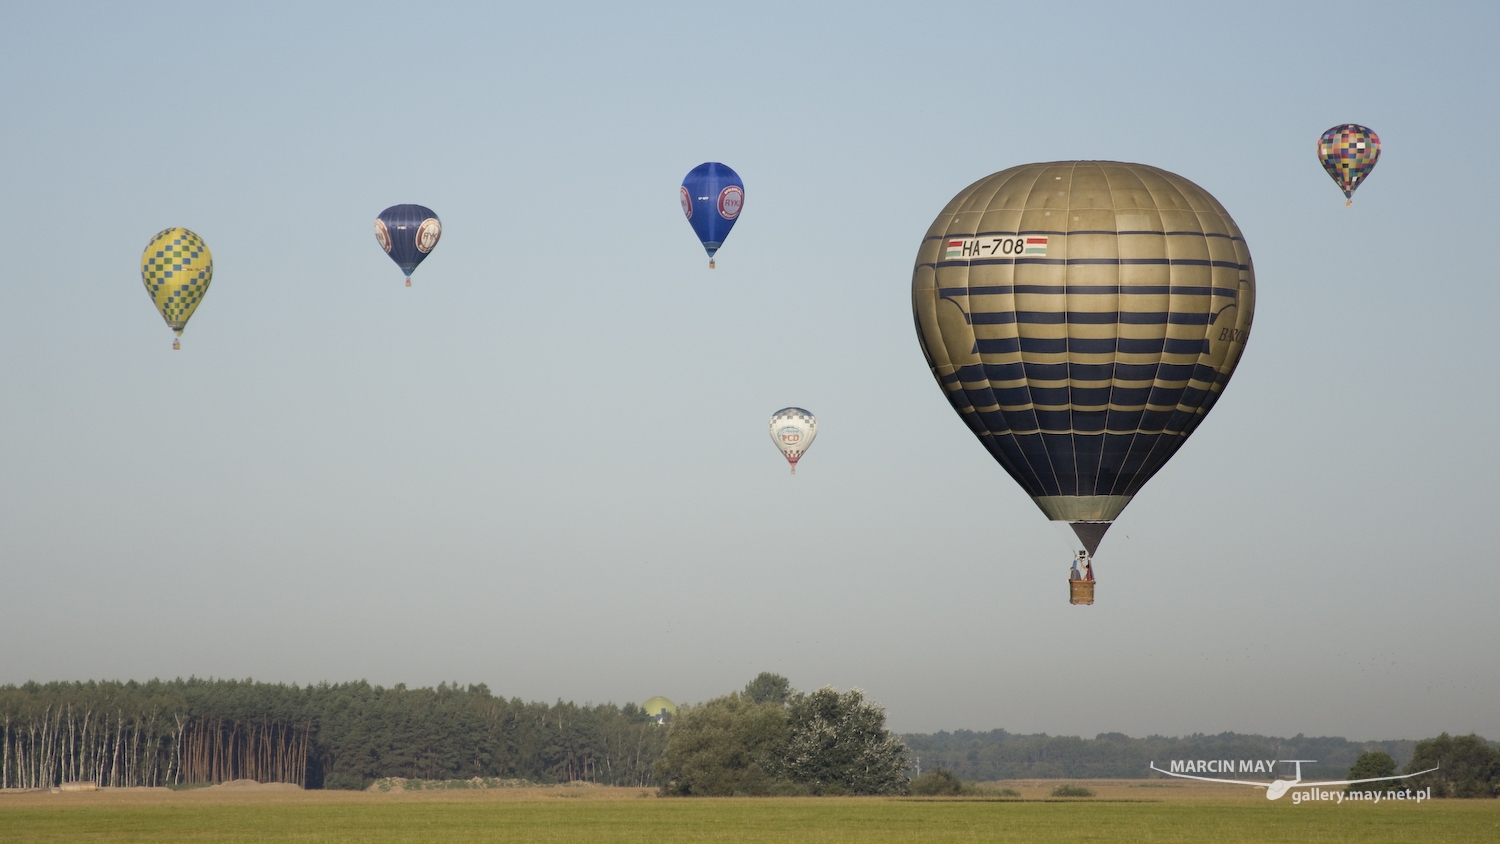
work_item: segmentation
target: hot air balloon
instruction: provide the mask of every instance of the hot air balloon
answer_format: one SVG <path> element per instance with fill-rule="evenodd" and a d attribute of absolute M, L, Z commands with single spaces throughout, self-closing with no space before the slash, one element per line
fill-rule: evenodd
<path fill-rule="evenodd" d="M 807 410 L 796 407 L 787 407 L 775 412 L 770 420 L 769 428 L 772 439 L 776 446 L 785 456 L 791 467 L 791 474 L 795 475 L 797 463 L 812 443 L 817 433 L 817 419 Z"/>
<path fill-rule="evenodd" d="M 917 335 L 932 372 L 951 404 L 992 457 L 1052 520 L 1069 522 L 1091 558 L 1113 520 L 1196 429 L 1220 397 L 1240 359 L 1251 328 L 1255 293 L 1254 272 L 1244 237 L 1223 207 L 1205 190 L 1178 175 L 1146 165 L 1101 161 L 1065 161 L 1024 165 L 995 173 L 965 188 L 944 208 L 925 235 L 915 263 L 912 290 Z"/>
<path fill-rule="evenodd" d="M 142 255 L 141 274 L 148 293 L 167 324 L 174 332 L 173 349 L 180 349 L 180 338 L 183 330 L 209 288 L 213 273 L 212 255 L 200 235 L 184 228 L 167 228 L 152 237 Z"/>
<path fill-rule="evenodd" d="M 694 168 L 686 175 L 679 191 L 683 211 L 710 258 L 709 268 L 715 267 L 714 257 L 733 227 L 743 207 L 744 197 L 744 185 L 737 173 L 726 165 L 716 162 L 706 162 Z"/>
<path fill-rule="evenodd" d="M 1378 135 L 1372 129 L 1356 124 L 1341 124 L 1326 131 L 1320 138 L 1318 148 L 1320 159 L 1324 167 L 1346 196 L 1346 207 L 1352 204 L 1352 194 L 1372 170 L 1379 158 L 1381 145 Z"/>
<path fill-rule="evenodd" d="M 668 725 L 676 715 L 677 707 L 673 702 L 663 696 L 657 696 L 649 699 L 642 706 L 649 719 L 659 725 Z"/>
<path fill-rule="evenodd" d="M 402 270 L 406 276 L 406 286 L 411 287 L 411 275 L 419 264 L 428 256 L 438 243 L 442 230 L 441 222 L 432 210 L 423 206 L 411 204 L 390 206 L 379 214 L 375 222 L 375 235 L 380 246 Z"/>

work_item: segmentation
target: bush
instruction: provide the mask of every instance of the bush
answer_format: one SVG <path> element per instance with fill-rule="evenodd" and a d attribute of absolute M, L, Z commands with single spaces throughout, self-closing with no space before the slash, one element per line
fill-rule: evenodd
<path fill-rule="evenodd" d="M 329 790 L 354 790 L 361 791 L 368 787 L 370 781 L 366 781 L 363 777 L 357 774 L 337 772 L 330 772 L 325 777 L 323 787 Z"/>
<path fill-rule="evenodd" d="M 718 698 L 698 706 L 682 707 L 668 730 L 665 751 L 653 768 L 662 796 L 712 796 L 790 794 L 849 795 L 906 793 L 907 747 L 884 727 L 885 710 L 865 700 L 859 690 L 840 693 L 828 686 L 808 695 L 790 690 L 785 678 L 765 672 L 747 685 L 745 691 Z"/>
<path fill-rule="evenodd" d="M 913 780 L 910 787 L 910 794 L 924 796 L 948 796 L 959 795 L 963 790 L 963 784 L 954 774 L 943 768 L 933 768 Z"/>
<path fill-rule="evenodd" d="M 1350 769 L 1347 778 L 1351 780 L 1369 779 L 1393 776 L 1397 771 L 1397 766 L 1393 758 L 1384 750 L 1378 751 L 1368 751 L 1361 754 Z M 1346 792 L 1370 789 L 1370 784 L 1364 783 L 1355 783 L 1346 787 Z"/>
<path fill-rule="evenodd" d="M 1096 793 L 1087 787 L 1069 783 L 1064 783 L 1055 787 L 1050 796 L 1057 797 L 1073 798 L 1082 797 L 1093 797 Z"/>
<path fill-rule="evenodd" d="M 796 693 L 790 697 L 786 708 L 789 739 L 780 772 L 785 778 L 807 785 L 814 793 L 868 795 L 905 793 L 909 783 L 905 771 L 909 767 L 907 747 L 885 727 L 885 712 L 881 707 L 865 700 L 858 688 L 841 694 L 830 686 L 808 694 Z"/>
<path fill-rule="evenodd" d="M 654 767 L 655 777 L 662 783 L 660 791 L 663 796 L 706 796 L 763 795 L 772 793 L 787 741 L 787 714 L 783 705 L 768 703 L 757 704 L 746 696 L 731 694 L 697 706 L 681 707 L 669 730 L 665 751 Z"/>
<path fill-rule="evenodd" d="M 1407 774 L 1437 767 L 1437 771 L 1402 782 L 1402 786 L 1418 789 L 1430 787 L 1434 797 L 1479 798 L 1500 796 L 1500 752 L 1476 735 L 1452 737 L 1443 732 L 1439 737 L 1416 742 L 1412 759 L 1406 767 Z"/>

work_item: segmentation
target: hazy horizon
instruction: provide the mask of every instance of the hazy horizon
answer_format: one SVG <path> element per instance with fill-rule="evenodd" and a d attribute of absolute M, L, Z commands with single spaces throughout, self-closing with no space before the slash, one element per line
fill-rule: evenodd
<path fill-rule="evenodd" d="M 1482 538 L 1500 469 L 1490 316 L 1500 296 L 1483 249 L 1500 223 L 1485 144 L 1496 133 L 1495 6 L 1363 6 L 1350 30 L 1295 4 L 1013 7 L 582 5 L 513 10 L 477 5 L 211 6 L 16 5 L 0 35 L 3 110 L 0 224 L 9 264 L 0 292 L 0 566 L 5 581 L 0 682 L 228 676 L 277 682 L 476 683 L 524 700 L 705 701 L 772 670 L 802 689 L 862 687 L 900 733 L 963 729 L 1096 736 L 1235 732 L 1374 740 L 1474 733 L 1500 739 L 1492 598 L 1500 582 Z M 924 231 L 951 196 L 985 175 L 1026 162 L 1080 158 L 1143 162 L 1183 175 L 1215 195 L 1244 232 L 1257 270 L 1256 329 L 1233 381 L 1205 424 L 1129 506 L 1099 548 L 1097 605 L 1067 605 L 1068 527 L 1048 522 L 953 414 L 928 371 L 911 327 L 910 272 Z M 169 225 L 193 228 L 213 249 L 216 275 L 178 351 L 141 287 L 138 258 L 149 237 Z M 728 163 L 745 179 L 745 207 L 712 272 L 677 203 L 682 175 L 708 159 Z M 393 203 L 423 203 L 442 216 L 443 238 L 408 288 L 371 233 L 376 213 Z M 1385 150 L 1350 208 L 1316 160 L 1318 134 L 1344 121 L 1374 127 Z M 792 478 L 764 428 L 772 411 L 792 404 L 818 415 L 818 438 Z"/>

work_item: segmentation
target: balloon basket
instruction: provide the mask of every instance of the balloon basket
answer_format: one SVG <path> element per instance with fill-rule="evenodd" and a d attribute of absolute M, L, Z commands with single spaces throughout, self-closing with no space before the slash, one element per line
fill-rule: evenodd
<path fill-rule="evenodd" d="M 1352 199 L 1350 200 L 1346 200 L 1346 207 L 1351 207 L 1352 205 Z"/>
<path fill-rule="evenodd" d="M 1097 581 L 1075 580 L 1070 580 L 1070 603 L 1074 605 L 1092 605 L 1094 601 L 1094 588 Z"/>
<path fill-rule="evenodd" d="M 181 346 L 179 340 L 174 339 L 172 346 L 173 350 L 180 350 Z"/>
<path fill-rule="evenodd" d="M 710 269 L 714 269 L 716 265 L 715 266 L 715 261 L 711 259 L 709 266 Z"/>
<path fill-rule="evenodd" d="M 405 281 L 405 285 L 406 287 L 410 287 L 412 286 L 411 281 L 412 280 L 408 277 Z"/>

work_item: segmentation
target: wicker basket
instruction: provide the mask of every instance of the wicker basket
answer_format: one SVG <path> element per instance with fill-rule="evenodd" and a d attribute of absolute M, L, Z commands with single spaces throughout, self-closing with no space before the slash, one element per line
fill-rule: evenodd
<path fill-rule="evenodd" d="M 1092 605 L 1094 601 L 1094 589 L 1096 581 L 1086 580 L 1070 580 L 1070 603 L 1076 605 Z"/>

